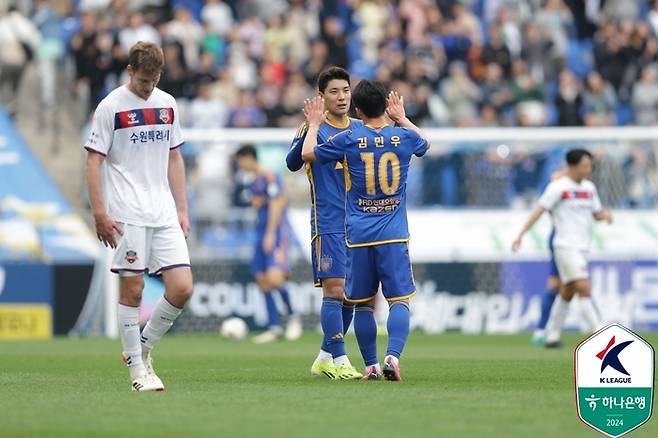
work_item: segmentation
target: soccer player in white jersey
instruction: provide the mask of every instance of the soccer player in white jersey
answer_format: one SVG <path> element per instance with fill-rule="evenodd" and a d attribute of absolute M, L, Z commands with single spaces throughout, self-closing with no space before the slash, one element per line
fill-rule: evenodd
<path fill-rule="evenodd" d="M 165 387 L 154 371 L 150 353 L 154 345 L 168 330 L 179 315 L 192 293 L 192 277 L 186 239 L 190 229 L 186 200 L 184 164 L 179 147 L 183 144 L 176 101 L 172 96 L 155 87 L 165 63 L 161 47 L 149 43 L 139 42 L 130 49 L 128 63 L 129 82 L 113 91 L 99 103 L 94 115 L 91 133 L 84 147 L 88 151 L 86 169 L 90 203 L 99 240 L 115 250 L 111 271 L 119 274 L 120 295 L 117 313 L 125 363 L 129 366 L 132 389 L 136 391 L 162 391 Z M 166 292 L 155 307 L 140 337 L 139 313 L 145 273 L 163 276 Z M 101 181 L 101 166 L 104 161 L 107 168 L 104 192 Z"/>
<path fill-rule="evenodd" d="M 546 348 L 554 348 L 561 346 L 560 337 L 570 302 L 574 295 L 578 294 L 582 316 L 590 331 L 600 328 L 601 320 L 592 302 L 587 263 L 587 253 L 590 245 L 592 220 L 612 222 L 612 213 L 603 209 L 595 185 L 588 179 L 592 170 L 592 154 L 583 149 L 571 149 L 566 155 L 567 167 L 566 174 L 551 182 L 547 187 L 539 200 L 539 207 L 534 211 L 511 247 L 515 251 L 519 249 L 524 235 L 532 227 L 545 211 L 549 211 L 552 217 L 555 229 L 555 237 L 553 242 L 555 258 L 561 282 L 563 286 L 551 309 L 546 331 Z"/>

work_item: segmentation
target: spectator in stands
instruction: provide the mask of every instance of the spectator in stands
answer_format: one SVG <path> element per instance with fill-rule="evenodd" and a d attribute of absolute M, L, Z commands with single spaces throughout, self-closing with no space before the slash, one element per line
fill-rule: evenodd
<path fill-rule="evenodd" d="M 208 31 L 224 38 L 230 33 L 234 24 L 234 18 L 231 8 L 223 0 L 206 0 L 206 1 L 201 13 L 203 21 L 207 26 Z"/>
<path fill-rule="evenodd" d="M 299 98 L 285 87 L 300 71 L 311 87 L 320 71 L 330 64 L 351 67 L 356 76 L 376 77 L 388 85 L 401 84 L 410 92 L 406 97 L 418 122 L 434 126 L 447 124 L 470 125 L 542 125 L 547 123 L 550 106 L 555 105 L 556 114 L 549 122 L 572 127 L 583 123 L 602 125 L 613 123 L 617 113 L 621 124 L 633 118 L 629 104 L 645 108 L 638 100 L 650 93 L 639 92 L 649 83 L 644 69 L 658 60 L 658 46 L 655 33 L 658 28 L 658 1 L 653 1 L 647 18 L 638 17 L 636 5 L 623 9 L 624 2 L 614 0 L 581 2 L 573 0 L 489 0 L 479 7 L 478 2 L 462 0 L 339 1 L 269 0 L 191 0 L 172 2 L 149 0 L 147 10 L 142 2 L 96 0 L 79 3 L 79 10 L 90 11 L 80 17 L 81 29 L 71 40 L 71 52 L 75 58 L 77 89 L 90 88 L 90 105 L 95 105 L 108 85 L 114 85 L 125 65 L 125 49 L 139 39 L 164 43 L 167 61 L 160 85 L 178 98 L 195 98 L 194 83 L 208 80 L 209 96 L 225 103 L 228 113 L 243 114 L 245 109 L 238 104 L 240 90 L 249 90 L 256 106 L 268 126 L 288 125 L 288 110 Z M 591 69 L 613 88 L 600 90 L 596 80 L 588 80 L 587 93 L 581 92 L 578 80 L 571 73 L 561 73 L 558 82 L 552 82 L 565 66 L 583 78 Z M 44 30 L 52 28 L 46 0 L 35 0 L 35 19 Z M 468 69 L 459 74 L 445 68 L 454 61 L 467 62 Z M 25 54 L 4 46 L 0 58 L 18 52 L 24 66 Z M 637 123 L 648 123 L 647 108 L 638 111 Z M 9 67 L 2 74 L 6 85 L 13 68 Z M 570 41 L 574 31 L 582 41 Z M 460 91 L 451 90 L 455 80 Z M 593 44 L 594 49 L 589 55 L 586 48 Z M 634 94 L 632 87 L 641 76 Z M 594 41 L 587 40 L 596 31 Z"/>
<path fill-rule="evenodd" d="M 188 82 L 189 74 L 183 56 L 180 43 L 172 42 L 165 45 L 163 49 L 165 62 L 165 68 L 161 76 L 158 87 L 167 92 L 176 98 L 188 97 Z"/>
<path fill-rule="evenodd" d="M 635 208 L 655 208 L 658 204 L 658 161 L 656 157 L 656 145 L 643 145 L 634 148 L 624 165 L 625 183 L 628 193 L 629 206 Z"/>
<path fill-rule="evenodd" d="M 263 112 L 257 105 L 253 92 L 249 90 L 241 90 L 238 104 L 230 113 L 228 119 L 228 127 L 249 128 L 261 127 L 265 126 L 266 120 L 265 114 Z"/>
<path fill-rule="evenodd" d="M 46 109 L 51 109 L 55 103 L 55 91 L 57 74 L 56 65 L 59 60 L 63 57 L 65 50 L 64 44 L 62 36 L 61 21 L 59 17 L 47 0 L 35 0 L 32 20 L 40 33 L 42 38 L 38 49 L 40 53 L 38 61 L 41 85 L 41 101 Z"/>
<path fill-rule="evenodd" d="M 584 117 L 585 125 L 590 126 L 609 126 L 614 125 L 616 121 L 615 110 L 617 99 L 614 90 L 610 84 L 604 81 L 600 74 L 595 71 L 589 74 L 587 78 L 586 90 L 584 94 L 584 109 L 585 115 Z"/>
<path fill-rule="evenodd" d="M 584 123 L 581 114 L 581 110 L 583 103 L 583 99 L 581 91 L 581 85 L 579 81 L 571 71 L 567 69 L 563 69 L 560 73 L 559 78 L 559 86 L 557 95 L 555 98 L 555 103 L 558 114 L 558 126 L 580 126 Z"/>
<path fill-rule="evenodd" d="M 485 65 L 488 65 L 494 63 L 500 65 L 506 77 L 509 77 L 511 72 L 512 59 L 511 54 L 504 41 L 501 32 L 500 26 L 496 25 L 492 25 L 489 34 L 489 40 L 482 53 L 482 60 Z"/>
<path fill-rule="evenodd" d="M 451 121 L 454 126 L 471 126 L 475 125 L 477 116 L 477 107 L 482 99 L 482 92 L 478 86 L 469 78 L 466 69 L 466 65 L 462 62 L 456 61 L 449 65 L 449 76 L 441 83 L 440 94 L 444 101 L 451 110 Z"/>
<path fill-rule="evenodd" d="M 658 125 L 658 87 L 656 67 L 652 65 L 647 65 L 642 69 L 639 82 L 635 84 L 632 94 L 632 104 L 635 115 L 635 121 L 637 125 L 652 126 Z"/>
<path fill-rule="evenodd" d="M 198 83 L 196 96 L 190 101 L 185 119 L 186 119 L 186 126 L 193 128 L 217 129 L 225 127 L 228 113 L 225 103 L 211 96 L 211 79 L 205 78 Z"/>
<path fill-rule="evenodd" d="M 161 47 L 161 34 L 150 24 L 145 22 L 143 13 L 139 12 L 133 12 L 128 19 L 127 27 L 122 28 L 118 33 L 119 42 L 125 54 L 127 54 L 133 45 L 140 41 L 153 43 Z"/>
<path fill-rule="evenodd" d="M 547 114 L 543 103 L 544 97 L 544 91 L 543 86 L 534 79 L 529 73 L 523 61 L 516 61 L 513 67 L 513 77 L 510 83 L 510 88 L 512 96 L 512 103 L 515 107 L 517 122 L 522 126 L 541 126 L 545 124 L 547 120 Z"/>
<path fill-rule="evenodd" d="M 191 12 L 185 7 L 179 6 L 174 9 L 174 19 L 166 25 L 165 35 L 168 41 L 177 41 L 181 46 L 186 66 L 192 70 L 196 69 L 199 64 L 199 49 L 204 37 L 204 29 L 192 16 Z"/>
<path fill-rule="evenodd" d="M 7 13 L 0 17 L 0 102 L 4 103 L 10 115 L 15 116 L 17 108 L 16 98 L 26 66 L 34 57 L 41 38 L 39 32 L 32 22 L 16 8 L 13 6 L 7 9 Z"/>
<path fill-rule="evenodd" d="M 484 81 L 482 82 L 481 87 L 483 91 L 483 100 L 489 104 L 497 113 L 501 113 L 508 108 L 511 102 L 512 98 L 511 92 L 509 86 L 503 76 L 503 71 L 500 64 L 494 63 L 490 63 L 486 65 Z"/>
<path fill-rule="evenodd" d="M 566 58 L 568 41 L 568 29 L 573 23 L 573 17 L 568 7 L 564 4 L 563 0 L 546 0 L 543 7 L 539 10 L 535 17 L 536 22 L 540 27 L 542 32 L 551 43 L 551 61 L 562 60 Z"/>

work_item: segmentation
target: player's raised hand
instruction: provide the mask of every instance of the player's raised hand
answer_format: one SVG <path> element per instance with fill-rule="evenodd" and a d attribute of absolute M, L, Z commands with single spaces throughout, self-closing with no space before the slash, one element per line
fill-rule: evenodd
<path fill-rule="evenodd" d="M 326 119 L 327 115 L 327 111 L 325 109 L 324 100 L 321 96 L 316 96 L 310 99 L 305 99 L 304 104 L 303 112 L 305 117 L 308 124 L 318 126 L 323 123 Z"/>
<path fill-rule="evenodd" d="M 117 222 L 106 213 L 104 213 L 94 217 L 98 240 L 99 239 L 106 247 L 117 248 L 117 239 L 115 233 L 120 236 L 124 234 L 122 230 L 118 225 Z"/>
<path fill-rule="evenodd" d="M 396 91 L 390 91 L 387 98 L 386 114 L 393 122 L 398 123 L 405 119 L 406 115 L 404 107 L 404 101 L 403 97 L 399 95 Z"/>

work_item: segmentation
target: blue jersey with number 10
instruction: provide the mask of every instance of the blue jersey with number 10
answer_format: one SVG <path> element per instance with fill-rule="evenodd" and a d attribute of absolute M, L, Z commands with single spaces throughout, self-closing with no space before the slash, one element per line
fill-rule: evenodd
<path fill-rule="evenodd" d="M 321 163 L 342 161 L 347 168 L 348 176 L 346 183 L 346 239 L 348 247 L 359 247 L 409 241 L 409 236 L 406 209 L 406 183 L 408 170 L 412 155 L 423 156 L 428 148 L 428 143 L 415 131 L 399 127 L 387 126 L 377 129 L 365 125 L 354 129 L 348 130 L 315 147 L 316 159 Z"/>

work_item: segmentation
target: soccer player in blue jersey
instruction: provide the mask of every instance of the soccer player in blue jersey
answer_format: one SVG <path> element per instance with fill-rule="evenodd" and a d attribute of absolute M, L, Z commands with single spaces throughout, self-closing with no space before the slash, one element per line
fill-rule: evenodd
<path fill-rule="evenodd" d="M 325 119 L 323 98 L 318 97 L 306 102 L 304 110 L 309 127 L 303 146 L 302 157 L 306 162 L 333 163 L 341 161 L 346 168 L 346 242 L 348 249 L 348 267 L 346 277 L 346 300 L 356 305 L 354 323 L 357 340 L 366 365 L 365 379 L 377 379 L 383 374 L 377 358 L 376 341 L 377 328 L 373 312 L 373 302 L 381 282 L 383 293 L 389 304 L 387 353 L 384 360 L 383 375 L 387 380 L 401 380 L 399 359 L 409 334 L 409 300 L 416 293 L 408 250 L 409 235 L 406 212 L 406 178 L 412 155 L 423 156 L 430 146 L 422 131 L 406 118 L 402 98 L 395 92 L 387 94 L 384 85 L 379 82 L 363 80 L 353 89 L 352 102 L 364 125 L 345 131 L 319 146 L 315 144 L 319 128 Z M 389 118 L 399 126 L 389 126 Z"/>
<path fill-rule="evenodd" d="M 301 319 L 294 313 L 289 294 L 285 286 L 290 270 L 289 259 L 290 229 L 286 215 L 287 202 L 283 192 L 281 176 L 259 165 L 255 148 L 251 145 L 244 145 L 238 149 L 235 155 L 238 167 L 242 170 L 255 174 L 256 178 L 252 185 L 252 204 L 257 211 L 256 232 L 257 236 L 251 268 L 260 289 L 264 295 L 268 320 L 268 329 L 253 339 L 255 343 L 273 342 L 281 338 L 284 334 L 273 292 L 278 291 L 285 305 L 289 317 L 285 333 L 286 340 L 297 340 L 302 334 Z"/>
<path fill-rule="evenodd" d="M 308 126 L 306 121 L 298 130 L 286 159 L 288 168 L 292 171 L 296 171 L 304 167 L 310 184 L 311 198 L 311 255 L 314 280 L 316 287 L 322 287 L 323 298 L 320 314 L 321 325 L 324 335 L 320 351 L 311 368 L 311 375 L 324 375 L 330 378 L 350 380 L 364 377 L 351 364 L 345 352 L 344 335 L 348 329 L 353 317 L 354 305 L 344 301 L 345 273 L 347 259 L 345 241 L 345 181 L 342 163 L 334 162 L 323 164 L 318 162 L 304 163 L 301 156 L 302 146 L 306 137 Z M 325 120 L 320 124 L 315 140 L 317 144 L 327 142 L 330 138 L 347 129 L 354 129 L 362 124 L 361 120 L 351 119 L 348 115 L 351 99 L 351 88 L 349 73 L 340 67 L 329 67 L 318 76 L 318 95 L 324 99 Z"/>

